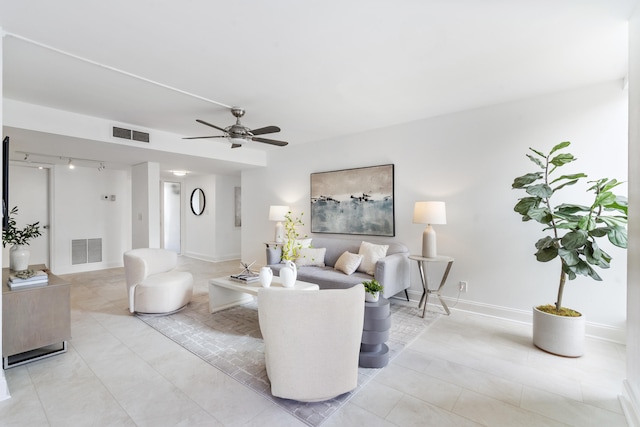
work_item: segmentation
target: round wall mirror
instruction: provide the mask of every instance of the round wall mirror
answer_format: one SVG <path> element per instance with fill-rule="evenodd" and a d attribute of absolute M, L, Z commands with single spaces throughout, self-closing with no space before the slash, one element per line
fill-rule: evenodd
<path fill-rule="evenodd" d="M 190 204 L 192 212 L 197 216 L 201 215 L 204 211 L 205 205 L 205 198 L 204 191 L 200 188 L 195 188 L 191 194 L 190 200 Z"/>

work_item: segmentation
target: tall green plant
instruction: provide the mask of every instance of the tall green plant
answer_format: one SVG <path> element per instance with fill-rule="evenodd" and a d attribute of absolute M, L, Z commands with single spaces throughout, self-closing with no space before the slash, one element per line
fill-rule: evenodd
<path fill-rule="evenodd" d="M 605 236 L 613 245 L 623 248 L 627 248 L 627 199 L 613 194 L 611 190 L 623 183 L 613 179 L 604 178 L 593 181 L 587 181 L 590 185 L 586 191 L 593 194 L 593 203 L 589 206 L 563 203 L 553 206 L 551 199 L 559 190 L 577 183 L 588 176 L 583 173 L 555 176 L 556 171 L 563 166 L 577 160 L 572 154 L 560 152 L 570 145 L 570 141 L 558 144 L 547 154 L 530 148 L 532 154 L 526 155 L 540 170 L 526 174 L 515 179 L 511 188 L 525 190 L 528 196 L 520 199 L 513 209 L 521 215 L 523 221 L 535 220 L 545 226 L 543 230 L 552 233 L 536 241 L 536 259 L 541 262 L 547 262 L 559 257 L 561 266 L 557 300 L 555 306 L 557 313 L 562 307 L 563 293 L 566 279 L 573 280 L 579 275 L 587 276 L 599 281 L 602 280 L 593 267 L 609 268 L 612 257 L 598 246 L 597 240 Z"/>

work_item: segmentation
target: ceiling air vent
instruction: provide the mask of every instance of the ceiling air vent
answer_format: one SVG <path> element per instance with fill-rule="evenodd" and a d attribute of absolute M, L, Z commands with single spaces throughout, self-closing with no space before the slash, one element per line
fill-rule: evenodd
<path fill-rule="evenodd" d="M 121 138 L 131 140 L 142 142 L 149 143 L 150 139 L 149 133 L 126 129 L 113 126 L 113 137 Z"/>

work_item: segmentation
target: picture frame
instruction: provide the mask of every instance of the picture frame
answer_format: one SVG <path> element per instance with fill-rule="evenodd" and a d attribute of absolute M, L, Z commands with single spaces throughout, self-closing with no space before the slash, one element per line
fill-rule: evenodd
<path fill-rule="evenodd" d="M 312 173 L 310 177 L 311 233 L 321 233 L 363 235 L 382 236 L 395 236 L 394 179 L 394 164 L 381 165 L 324 172 Z"/>

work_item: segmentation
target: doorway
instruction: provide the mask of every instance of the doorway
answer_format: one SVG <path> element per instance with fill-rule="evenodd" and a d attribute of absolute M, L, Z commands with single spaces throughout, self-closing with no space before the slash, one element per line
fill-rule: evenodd
<path fill-rule="evenodd" d="M 23 228 L 28 224 L 39 222 L 41 236 L 30 241 L 28 248 L 31 254 L 29 260 L 29 264 L 43 264 L 50 268 L 49 197 L 49 179 L 50 169 L 45 167 L 18 165 L 11 163 L 9 167 L 9 210 L 16 206 L 18 207 L 18 212 L 15 216 L 18 228 Z M 2 249 L 2 265 L 9 267 L 9 251 L 11 244 Z"/>
<path fill-rule="evenodd" d="M 163 248 L 173 251 L 179 254 L 181 253 L 181 183 L 177 182 L 169 182 L 165 181 L 163 184 L 163 207 L 162 211 L 163 233 Z"/>

